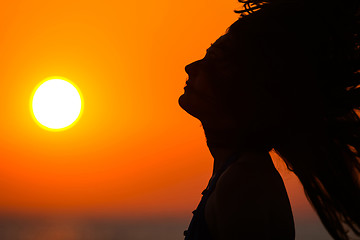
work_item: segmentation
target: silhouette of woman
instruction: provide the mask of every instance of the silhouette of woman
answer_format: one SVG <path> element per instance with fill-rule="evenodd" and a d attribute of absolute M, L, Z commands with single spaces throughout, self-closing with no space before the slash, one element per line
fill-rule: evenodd
<path fill-rule="evenodd" d="M 205 57 L 186 66 L 185 70 L 189 76 L 184 94 L 179 98 L 179 105 L 187 112 L 201 121 L 210 151 L 214 159 L 213 174 L 191 221 L 188 229 L 184 234 L 186 240 L 200 240 L 266 239 L 289 240 L 295 238 L 294 222 L 289 201 L 283 182 L 268 153 L 273 148 L 302 183 L 306 195 L 327 230 L 334 239 L 349 240 L 349 231 L 360 237 L 360 119 L 357 111 L 360 107 L 360 35 L 359 0 L 257 0 L 238 0 L 244 6 L 239 19 L 229 27 L 226 33 L 207 49 Z"/>

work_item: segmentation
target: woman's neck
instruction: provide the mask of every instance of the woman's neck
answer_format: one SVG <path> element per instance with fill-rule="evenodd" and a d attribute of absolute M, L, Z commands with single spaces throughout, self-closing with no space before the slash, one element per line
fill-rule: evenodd
<path fill-rule="evenodd" d="M 213 147 L 209 147 L 210 152 L 214 159 L 213 168 L 213 174 L 214 174 L 221 169 L 221 168 L 230 157 L 236 153 L 237 153 L 236 149 L 220 148 Z"/>
<path fill-rule="evenodd" d="M 218 171 L 229 158 L 235 154 L 237 154 L 239 157 L 246 154 L 259 155 L 269 156 L 269 152 L 271 149 L 270 145 L 266 144 L 263 138 L 251 136 L 241 135 L 241 133 L 235 129 L 227 129 L 217 130 L 211 129 L 204 127 L 208 147 L 210 152 L 214 159 L 213 174 Z"/>

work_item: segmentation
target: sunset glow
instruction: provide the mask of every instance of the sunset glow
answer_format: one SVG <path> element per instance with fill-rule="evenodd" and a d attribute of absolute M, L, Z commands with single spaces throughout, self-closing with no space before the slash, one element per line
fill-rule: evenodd
<path fill-rule="evenodd" d="M 2 92 L 0 96 L 1 107 L 0 130 L 0 216 L 21 214 L 56 215 L 112 215 L 126 218 L 169 217 L 190 218 L 212 173 L 213 159 L 207 147 L 204 132 L 199 121 L 189 115 L 178 106 L 178 98 L 184 91 L 184 85 L 188 77 L 184 69 L 187 64 L 204 57 L 206 50 L 239 16 L 232 11 L 241 7 L 238 1 L 170 1 L 166 0 L 156 1 L 69 1 L 26 0 L 22 1 L 3 1 L 0 10 L 0 80 Z M 46 94 L 52 96 L 45 87 L 53 78 L 59 83 L 73 84 L 80 95 L 74 95 L 73 100 L 66 102 L 66 110 L 73 107 L 71 116 L 62 122 L 45 122 L 52 117 L 46 115 L 52 108 L 34 106 L 41 102 L 35 92 L 43 87 Z M 298 180 L 283 165 L 281 161 L 275 159 L 281 168 L 296 215 L 309 216 L 310 209 Z M 54 111 L 54 116 L 61 117 L 66 114 Z M 41 111 L 48 108 L 43 117 Z"/>

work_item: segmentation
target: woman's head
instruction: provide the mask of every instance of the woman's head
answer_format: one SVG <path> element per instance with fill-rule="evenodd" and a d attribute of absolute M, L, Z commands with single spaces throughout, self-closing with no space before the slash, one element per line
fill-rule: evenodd
<path fill-rule="evenodd" d="M 244 49 L 242 53 L 238 54 L 239 43 L 229 32 L 219 39 L 206 50 L 206 54 L 204 58 L 191 63 L 184 68 L 189 77 L 187 83 L 184 94 L 179 99 L 180 106 L 189 113 L 203 122 L 203 124 L 212 125 L 231 124 L 231 121 L 242 115 L 242 119 L 235 119 L 242 121 L 237 124 L 242 125 L 246 118 L 251 118 L 256 112 L 256 105 L 262 102 L 266 102 L 266 92 L 262 84 L 256 83 L 252 71 L 249 61 L 252 56 L 250 52 Z"/>
<path fill-rule="evenodd" d="M 179 103 L 182 108 L 202 122 L 204 127 L 220 130 L 225 129 L 231 129 L 233 133 L 242 134 L 238 136 L 246 138 L 250 135 L 268 134 L 272 131 L 278 133 L 289 125 L 298 125 L 298 121 L 302 121 L 303 126 L 305 117 L 312 115 L 315 107 L 321 104 L 320 100 L 316 99 L 318 92 L 314 77 L 308 58 L 299 44 L 294 44 L 298 41 L 292 33 L 277 25 L 275 21 L 263 14 L 251 21 L 240 19 L 231 26 L 226 33 L 207 49 L 205 57 L 186 66 L 185 70 L 189 76 L 185 92 L 179 99 Z"/>
<path fill-rule="evenodd" d="M 254 135 L 254 129 L 264 128 L 269 117 L 269 106 L 265 106 L 270 102 L 269 95 L 263 84 L 255 81 L 263 80 L 260 78 L 255 79 L 252 65 L 248 63 L 252 55 L 246 48 L 240 52 L 238 42 L 229 32 L 219 39 L 207 49 L 205 57 L 186 66 L 185 70 L 189 77 L 184 93 L 179 99 L 180 106 L 186 111 L 201 121 L 207 137 L 208 143 L 214 141 L 210 134 L 216 132 L 216 141 L 224 143 L 224 139 L 235 144 L 234 139 L 243 140 L 239 138 L 248 139 L 250 135 Z M 223 138 L 218 137 L 220 132 L 223 136 Z"/>

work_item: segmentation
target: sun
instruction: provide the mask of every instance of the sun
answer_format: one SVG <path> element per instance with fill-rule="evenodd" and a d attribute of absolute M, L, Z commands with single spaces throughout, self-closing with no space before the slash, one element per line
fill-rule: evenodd
<path fill-rule="evenodd" d="M 47 130 L 54 131 L 60 131 L 65 130 L 73 126 L 78 121 L 83 109 L 83 99 L 80 91 L 72 81 L 62 77 L 52 77 L 44 80 L 36 86 L 31 96 L 30 103 L 30 107 L 31 113 L 35 121 L 38 125 Z"/>

